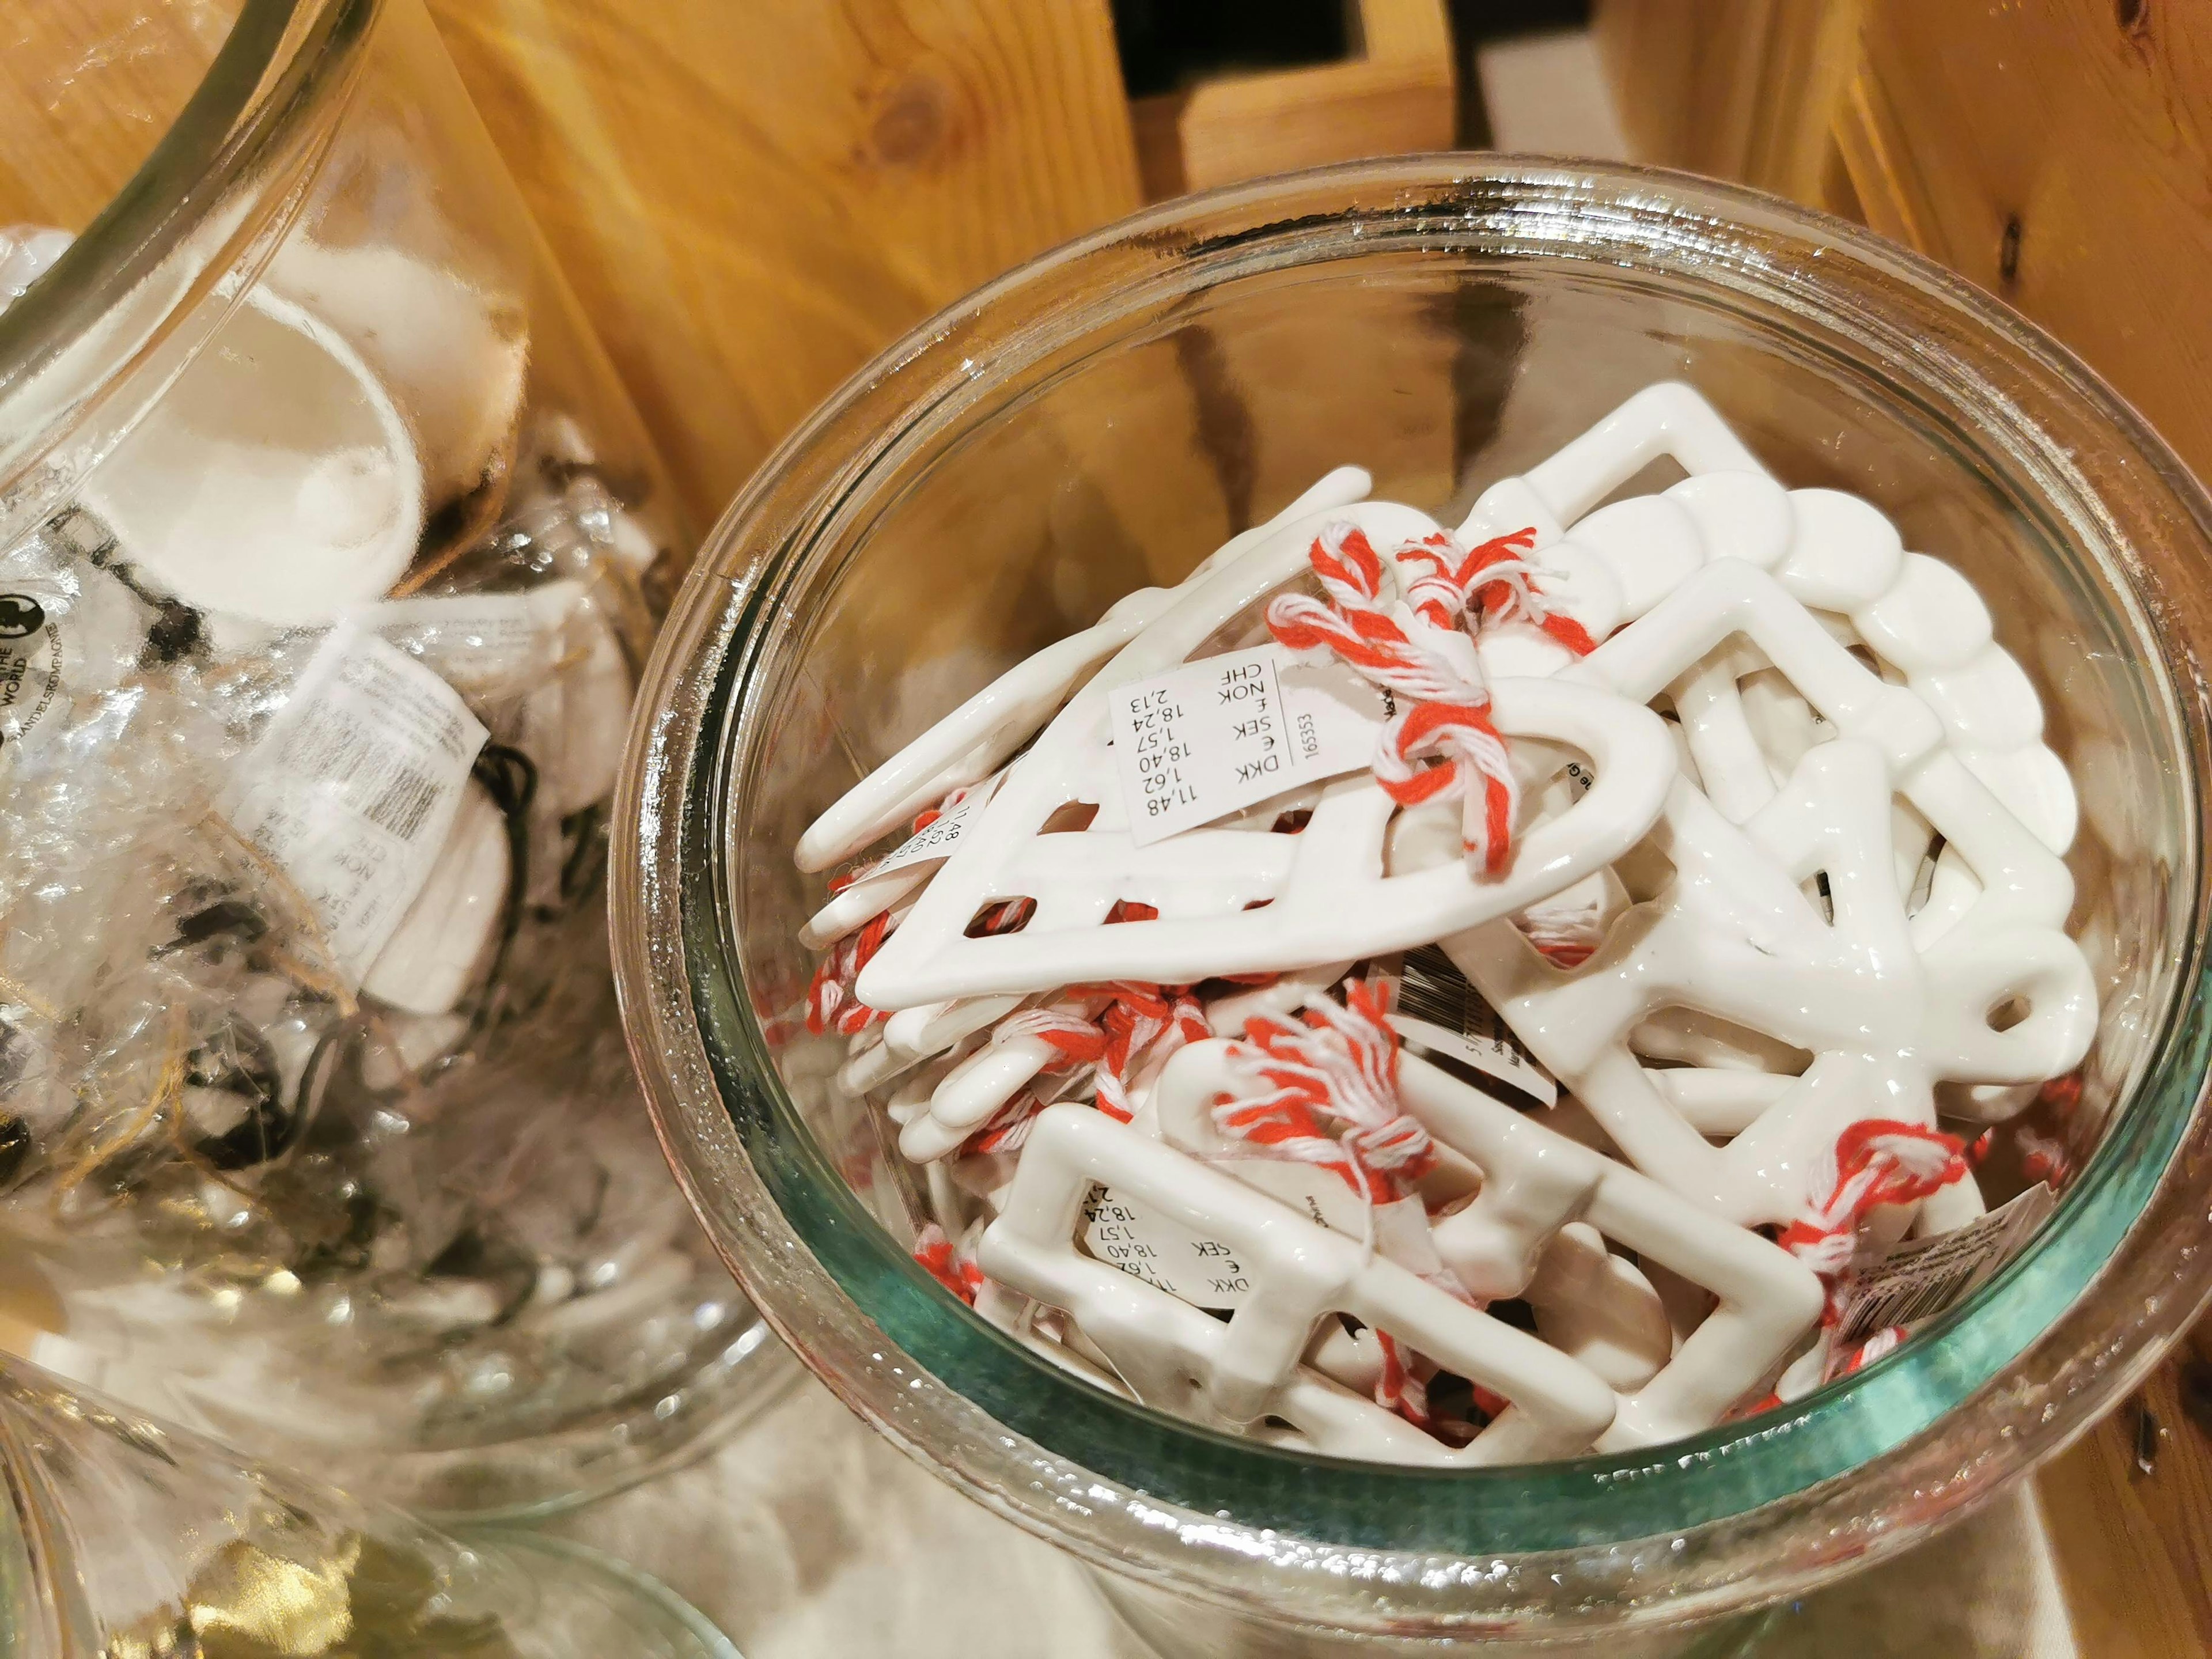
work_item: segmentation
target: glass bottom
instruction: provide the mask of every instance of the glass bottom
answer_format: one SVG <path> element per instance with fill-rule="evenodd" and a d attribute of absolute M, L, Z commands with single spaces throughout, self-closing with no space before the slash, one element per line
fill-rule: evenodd
<path fill-rule="evenodd" d="M 1604 1654 L 1607 1659 L 1755 1659 L 1785 1620 L 1787 1607 L 1778 1606 L 1731 1616 L 1697 1627 L 1587 1633 L 1569 1638 L 1517 1635 L 1509 1629 L 1471 1627 L 1455 1639 L 1355 1638 L 1206 1605 L 1137 1583 L 1119 1574 L 1085 1566 L 1086 1576 L 1103 1602 L 1115 1614 L 1135 1648 L 1164 1659 L 1376 1659 L 1376 1656 L 1434 1654 L 1445 1648 L 1496 1646 L 1532 1654 Z"/>
<path fill-rule="evenodd" d="M 534 1599 L 529 1612 L 509 1625 L 507 1632 L 518 1659 L 743 1659 L 738 1649 L 701 1613 L 650 1576 L 622 1561 L 574 1542 L 507 1527 L 474 1527 L 457 1534 L 465 1547 L 483 1555 L 506 1580 Z"/>
<path fill-rule="evenodd" d="M 460 1424 L 447 1445 L 409 1444 L 372 1438 L 341 1443 L 314 1439 L 309 1424 L 272 1424 L 269 1417 L 207 1397 L 173 1378 L 160 1387 L 155 1368 L 50 1336 L 37 1336 L 26 1356 L 72 1382 L 114 1394 L 221 1439 L 295 1465 L 322 1470 L 353 1490 L 447 1522 L 507 1522 L 539 1519 L 602 1498 L 705 1455 L 788 1390 L 802 1372 L 793 1357 L 757 1316 L 737 1325 L 730 1340 L 690 1365 L 586 1410 L 500 1418 L 489 1413 Z"/>
<path fill-rule="evenodd" d="M 411 1451 L 391 1460 L 391 1473 L 379 1484 L 378 1492 L 446 1524 L 512 1523 L 542 1520 L 604 1498 L 704 1457 L 787 1393 L 805 1372 L 763 1322 L 756 1319 L 732 1344 L 696 1371 L 648 1399 L 630 1402 L 554 1432 L 453 1449 Z"/>

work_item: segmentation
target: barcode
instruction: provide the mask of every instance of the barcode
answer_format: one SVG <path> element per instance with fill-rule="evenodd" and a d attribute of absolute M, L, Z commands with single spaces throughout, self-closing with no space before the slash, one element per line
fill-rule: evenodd
<path fill-rule="evenodd" d="M 439 799 L 438 781 L 410 766 L 402 765 L 395 769 L 392 777 L 365 808 L 365 814 L 371 821 L 404 840 L 412 840 Z"/>
<path fill-rule="evenodd" d="M 1850 1291 L 1840 1327 L 1842 1341 L 1855 1341 L 1888 1326 L 1908 1326 L 1945 1311 L 1991 1277 L 2016 1254 L 2056 1206 L 2056 1199 L 2047 1183 L 2039 1183 L 1998 1208 L 1950 1232 L 1889 1247 L 1857 1266 L 1858 1284 Z"/>
<path fill-rule="evenodd" d="M 438 802 L 441 792 L 438 780 L 416 767 L 373 730 L 327 707 L 315 708 L 292 734 L 283 753 L 284 766 L 307 782 L 336 785 L 343 799 L 379 827 L 404 840 L 412 840 Z"/>
<path fill-rule="evenodd" d="M 1557 1086 L 1534 1060 L 1480 994 L 1444 952 L 1431 945 L 1407 952 L 1403 959 L 1394 1023 L 1415 1051 L 1456 1078 L 1522 1109 L 1554 1104 Z"/>
<path fill-rule="evenodd" d="M 1396 1004 L 1401 1012 L 1456 1032 L 1467 1033 L 1479 1027 L 1470 1006 L 1474 988 L 1441 950 L 1430 945 L 1406 953 Z"/>
<path fill-rule="evenodd" d="M 1856 1341 L 1889 1326 L 1905 1326 L 1941 1311 L 1965 1291 L 1966 1285 L 1949 1277 L 1922 1282 L 1901 1284 L 1869 1296 L 1853 1305 L 1841 1340 L 1845 1342 Z"/>

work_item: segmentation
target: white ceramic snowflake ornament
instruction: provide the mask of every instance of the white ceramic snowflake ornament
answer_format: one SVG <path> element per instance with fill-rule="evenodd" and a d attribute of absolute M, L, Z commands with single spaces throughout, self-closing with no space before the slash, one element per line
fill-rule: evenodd
<path fill-rule="evenodd" d="M 1990 611 L 1971 583 L 1944 562 L 1905 550 L 1896 528 L 1872 505 L 1844 492 L 1817 489 L 1784 490 L 1698 392 L 1679 382 L 1648 386 L 1524 476 L 1502 480 L 1484 492 L 1459 532 L 1470 544 L 1526 526 L 1536 530 L 1534 562 L 1545 573 L 1545 589 L 1598 637 L 1643 615 L 1707 563 L 1733 558 L 1772 573 L 1787 592 L 1871 651 L 1943 719 L 1966 764 L 2057 854 L 2070 846 L 2077 816 L 2073 786 L 2064 765 L 2042 741 L 2042 711 L 2032 681 L 1994 638 Z M 1483 641 L 1484 665 L 1492 675 L 1556 672 L 1571 660 L 1558 646 L 1524 626 Z M 1654 459 L 1672 459 L 1691 475 L 1662 492 L 1596 506 Z"/>
<path fill-rule="evenodd" d="M 2061 928 L 2073 890 L 2067 869 L 1984 785 L 1946 743 L 1946 726 L 1917 695 L 1875 677 L 1766 573 L 1729 560 L 1705 569 L 1570 672 L 1632 696 L 1653 696 L 1733 633 L 1742 632 L 1840 734 L 1805 754 L 1788 785 L 1739 828 L 1692 783 L 1678 779 L 1654 843 L 1674 866 L 1665 891 L 1619 923 L 1596 955 L 1572 970 L 1547 963 L 1510 926 L 1489 925 L 1443 941 L 1445 949 L 1534 1052 L 1586 1105 L 1632 1163 L 1717 1213 L 1746 1224 L 1791 1220 L 1804 1203 L 1812 1164 L 1850 1121 L 1877 1116 L 1932 1125 L 1935 1083 L 2029 1084 L 2062 1074 L 2080 1060 L 2094 1035 L 2097 1000 L 2086 960 Z M 1813 1065 L 1788 1085 L 1654 1073 L 1633 1050 L 1638 1031 L 1652 1015 L 1680 1008 L 1811 1054 Z M 1975 877 L 1972 901 L 1938 939 L 1917 939 L 1897 889 L 1892 797 L 1910 802 Z M 1395 856 L 1414 864 L 1445 856 L 1442 829 L 1410 817 L 1394 844 Z M 1741 1127 L 1726 1148 L 1705 1140 L 1721 1111 Z M 1805 886 L 1824 874 L 1834 912 L 1830 922 Z"/>

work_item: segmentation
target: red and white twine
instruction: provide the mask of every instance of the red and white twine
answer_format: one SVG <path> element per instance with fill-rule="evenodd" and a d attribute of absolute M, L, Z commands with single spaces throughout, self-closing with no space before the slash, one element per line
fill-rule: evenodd
<path fill-rule="evenodd" d="M 1520 531 L 1468 550 L 1443 532 L 1397 550 L 1401 564 L 1421 568 L 1395 606 L 1382 600 L 1382 560 L 1358 526 L 1339 520 L 1328 526 L 1309 550 L 1309 563 L 1328 598 L 1326 604 L 1303 594 L 1280 594 L 1267 607 L 1267 625 L 1276 641 L 1295 652 L 1330 653 L 1407 702 L 1381 727 L 1373 770 L 1379 785 L 1402 806 L 1455 799 L 1462 802 L 1462 847 L 1488 874 L 1502 872 L 1509 860 L 1519 793 L 1468 631 L 1477 619 L 1532 621 L 1577 652 L 1593 648 L 1580 625 L 1546 607 L 1518 551 L 1534 540 L 1534 530 Z"/>
<path fill-rule="evenodd" d="M 1810 1183 L 1816 1196 L 1810 1209 L 1783 1231 L 1778 1243 L 1832 1285 L 1850 1265 L 1856 1237 L 1875 1209 L 1917 1203 L 1970 1173 L 1965 1146 L 1957 1138 L 1930 1128 L 1893 1120 L 1867 1119 L 1849 1125 L 1816 1167 Z"/>
<path fill-rule="evenodd" d="M 1827 1293 L 1821 1320 L 1822 1340 L 1832 1345 L 1840 1334 L 1856 1242 L 1872 1212 L 1884 1206 L 1917 1204 L 1972 1172 L 1968 1149 L 1958 1138 L 1911 1123 L 1871 1118 L 1849 1126 L 1815 1169 L 1811 1184 L 1816 1196 L 1812 1209 L 1785 1229 L 1777 1242 L 1819 1275 Z M 1822 1380 L 1849 1373 L 1898 1345 L 1905 1333 L 1892 1328 L 1878 1332 L 1850 1351 L 1831 1354 Z"/>
<path fill-rule="evenodd" d="M 807 990 L 805 1029 L 817 1036 L 831 1030 L 847 1036 L 858 1036 L 884 1018 L 883 1014 L 859 1000 L 854 988 L 860 973 L 878 951 L 895 927 L 891 913 L 886 909 L 832 943 L 817 966 Z"/>
<path fill-rule="evenodd" d="M 1540 905 L 1531 908 L 1514 919 L 1514 925 L 1539 952 L 1556 966 L 1567 970 L 1583 965 L 1604 941 L 1605 929 L 1602 909 L 1594 905 L 1572 906 Z"/>
<path fill-rule="evenodd" d="M 1538 569 L 1523 556 L 1534 547 L 1535 528 L 1525 527 L 1468 549 L 1449 532 L 1440 532 L 1401 548 L 1395 555 L 1401 564 L 1425 565 L 1427 570 L 1404 587 L 1408 604 L 1435 626 L 1449 629 L 1467 611 L 1477 610 L 1486 624 L 1519 621 L 1532 623 L 1577 656 L 1594 651 L 1596 643 L 1580 623 L 1551 605 L 1534 581 Z"/>
<path fill-rule="evenodd" d="M 984 1275 L 974 1259 L 957 1248 L 940 1226 L 932 1223 L 920 1229 L 913 1254 L 915 1260 L 963 1303 L 972 1305 L 984 1283 Z"/>
<path fill-rule="evenodd" d="M 1387 1019 L 1395 988 L 1389 979 L 1347 981 L 1344 1005 L 1320 997 L 1307 1004 L 1302 1024 L 1265 1013 L 1250 1018 L 1236 1054 L 1255 1081 L 1255 1093 L 1218 1098 L 1211 1114 L 1220 1132 L 1259 1156 L 1331 1170 L 1369 1206 L 1418 1200 L 1415 1184 L 1436 1163 L 1436 1147 L 1425 1127 L 1404 1111 L 1398 1092 L 1399 1038 Z M 1426 1431 L 1453 1433 L 1469 1425 L 1439 1424 L 1430 1411 L 1425 1386 L 1437 1368 L 1379 1329 L 1375 1332 L 1382 1360 L 1376 1401 Z M 1423 1276 L 1471 1306 L 1474 1302 L 1453 1274 L 1431 1269 Z"/>
<path fill-rule="evenodd" d="M 994 1048 L 1026 1037 L 1041 1038 L 1054 1050 L 1054 1059 L 1039 1075 L 1060 1079 L 1057 1086 L 1030 1090 L 998 1112 L 963 1147 L 963 1152 L 1012 1152 L 1025 1142 L 1035 1116 L 1048 1101 L 1064 1098 L 1088 1085 L 1097 1109 L 1120 1122 L 1135 1116 L 1129 1090 L 1138 1069 L 1155 1065 L 1184 1045 L 1211 1036 L 1200 1005 L 1188 987 L 1115 981 L 1108 984 L 1070 986 L 1054 1002 L 1020 1011 L 997 1023 L 989 1039 Z"/>
<path fill-rule="evenodd" d="M 1397 1097 L 1398 1039 L 1386 1018 L 1395 988 L 1388 980 L 1347 982 L 1346 1006 L 1321 997 L 1308 1004 L 1302 1024 L 1268 1013 L 1252 1016 L 1234 1053 L 1255 1080 L 1256 1092 L 1218 1100 L 1211 1111 L 1218 1129 L 1264 1157 L 1333 1170 L 1369 1205 L 1401 1200 L 1433 1163 L 1436 1152 L 1425 1129 L 1403 1112 Z"/>

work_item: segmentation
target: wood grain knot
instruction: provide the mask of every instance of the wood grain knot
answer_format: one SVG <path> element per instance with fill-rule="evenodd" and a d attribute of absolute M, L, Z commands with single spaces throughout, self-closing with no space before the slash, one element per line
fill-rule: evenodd
<path fill-rule="evenodd" d="M 2212 1364 L 2201 1358 L 2191 1358 L 2179 1367 L 2178 1394 L 2184 1413 L 2198 1432 L 2212 1442 Z"/>
<path fill-rule="evenodd" d="M 2149 17 L 2149 0 L 2114 0 L 2117 21 L 2123 33 L 2130 36 L 2140 36 L 2148 29 Z"/>
<path fill-rule="evenodd" d="M 870 129 L 870 147 L 874 161 L 889 167 L 912 167 L 922 165 L 945 147 L 951 126 L 952 94 L 944 82 L 929 74 L 916 72 L 901 80 L 885 94 Z"/>
<path fill-rule="evenodd" d="M 2008 284 L 2017 280 L 2022 236 L 2022 226 L 2017 215 L 2008 216 L 2004 226 L 1999 249 L 1998 270 L 2001 280 Z"/>

